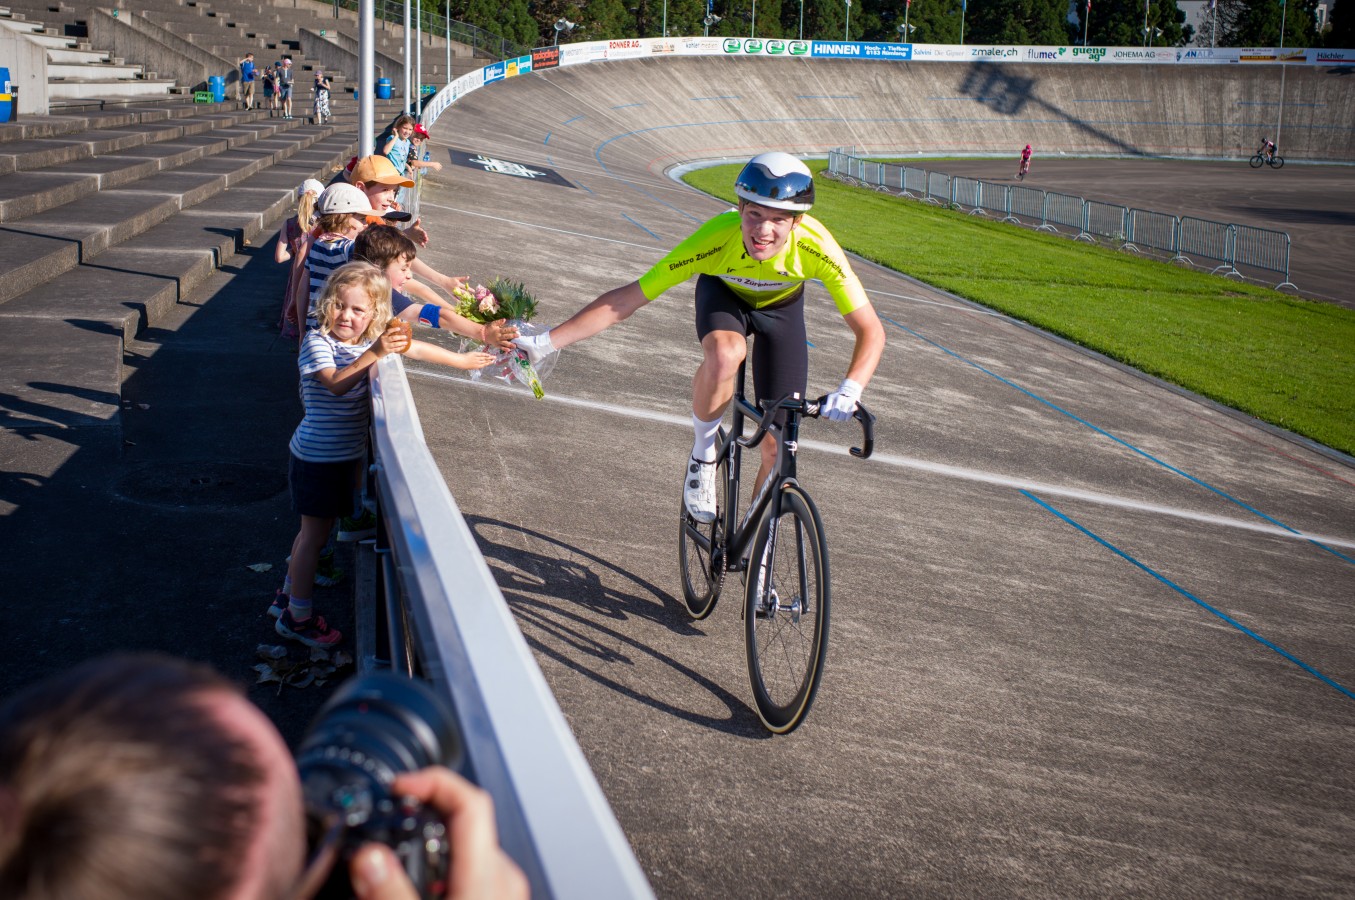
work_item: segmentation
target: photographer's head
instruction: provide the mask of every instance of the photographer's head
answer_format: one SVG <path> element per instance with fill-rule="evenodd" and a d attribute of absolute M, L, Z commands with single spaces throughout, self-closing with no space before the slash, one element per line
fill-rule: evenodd
<path fill-rule="evenodd" d="M 206 667 L 157 656 L 118 656 L 93 661 L 34 686 L 0 706 L 0 896 L 36 900 L 48 898 L 256 900 L 286 897 L 301 871 L 305 852 L 303 812 L 295 766 L 284 742 L 269 720 L 230 684 Z"/>

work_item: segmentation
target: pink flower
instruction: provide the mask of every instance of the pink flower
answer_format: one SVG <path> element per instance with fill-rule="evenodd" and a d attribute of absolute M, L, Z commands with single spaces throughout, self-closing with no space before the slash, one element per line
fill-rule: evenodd
<path fill-rule="evenodd" d="M 482 301 L 487 297 L 492 295 L 488 289 L 482 285 L 477 285 L 474 289 L 474 296 L 477 301 Z"/>
<path fill-rule="evenodd" d="M 486 292 L 485 296 L 481 298 L 477 308 L 482 314 L 493 314 L 498 312 L 499 308 L 497 301 L 493 294 Z"/>

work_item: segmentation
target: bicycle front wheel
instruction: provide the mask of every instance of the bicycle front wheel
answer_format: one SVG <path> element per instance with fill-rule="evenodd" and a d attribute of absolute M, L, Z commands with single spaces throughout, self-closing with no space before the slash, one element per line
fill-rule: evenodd
<path fill-rule="evenodd" d="M 746 579 L 744 616 L 747 659 L 752 687 L 759 715 L 766 727 L 774 733 L 789 733 L 804 720 L 821 681 L 829 629 L 829 568 L 822 521 L 811 499 L 796 484 L 783 487 L 779 517 L 765 516 L 752 547 Z"/>
<path fill-rule="evenodd" d="M 1264 157 L 1259 153 L 1250 158 L 1249 163 L 1252 168 L 1260 168 L 1265 162 Z"/>
<path fill-rule="evenodd" d="M 1269 161 L 1269 165 L 1273 168 L 1278 169 L 1283 167 L 1284 163 L 1284 159 L 1278 156 L 1274 156 Z"/>
<path fill-rule="evenodd" d="M 684 502 L 680 500 L 679 562 L 682 576 L 684 600 L 690 615 L 697 620 L 704 619 L 712 612 L 722 589 L 726 568 L 724 556 L 725 540 L 723 516 L 727 507 L 728 463 L 727 458 L 721 461 L 717 469 L 717 511 L 715 520 L 707 524 L 698 523 L 687 511 Z"/>

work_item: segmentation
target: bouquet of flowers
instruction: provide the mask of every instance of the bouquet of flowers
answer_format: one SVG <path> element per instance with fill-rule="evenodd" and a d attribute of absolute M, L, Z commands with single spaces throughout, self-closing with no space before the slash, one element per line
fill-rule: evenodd
<path fill-rule="evenodd" d="M 497 276 L 488 286 L 460 287 L 453 291 L 459 314 L 473 321 L 483 324 L 498 320 L 507 320 L 518 328 L 520 334 L 526 336 L 533 335 L 545 329 L 530 323 L 536 312 L 536 301 L 521 283 Z M 521 350 L 498 351 L 495 362 L 483 369 L 473 371 L 470 376 L 476 380 L 486 371 L 510 384 L 517 382 L 530 388 L 537 399 L 543 398 L 542 376 L 547 374 L 554 358 L 543 360 L 539 369 L 531 364 Z M 479 346 L 478 342 L 463 338 L 463 345 Z"/>

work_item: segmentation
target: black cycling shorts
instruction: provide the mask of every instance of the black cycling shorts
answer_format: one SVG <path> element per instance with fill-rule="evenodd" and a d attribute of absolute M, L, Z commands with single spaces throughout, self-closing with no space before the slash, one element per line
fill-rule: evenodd
<path fill-rule="evenodd" d="M 774 402 L 793 392 L 805 395 L 808 369 L 808 346 L 804 315 L 804 292 L 803 285 L 789 298 L 769 307 L 754 309 L 743 301 L 718 277 L 703 274 L 698 276 L 695 292 L 696 329 L 699 340 L 713 331 L 726 331 L 755 336 L 752 351 L 752 366 L 755 396 L 759 401 Z"/>

